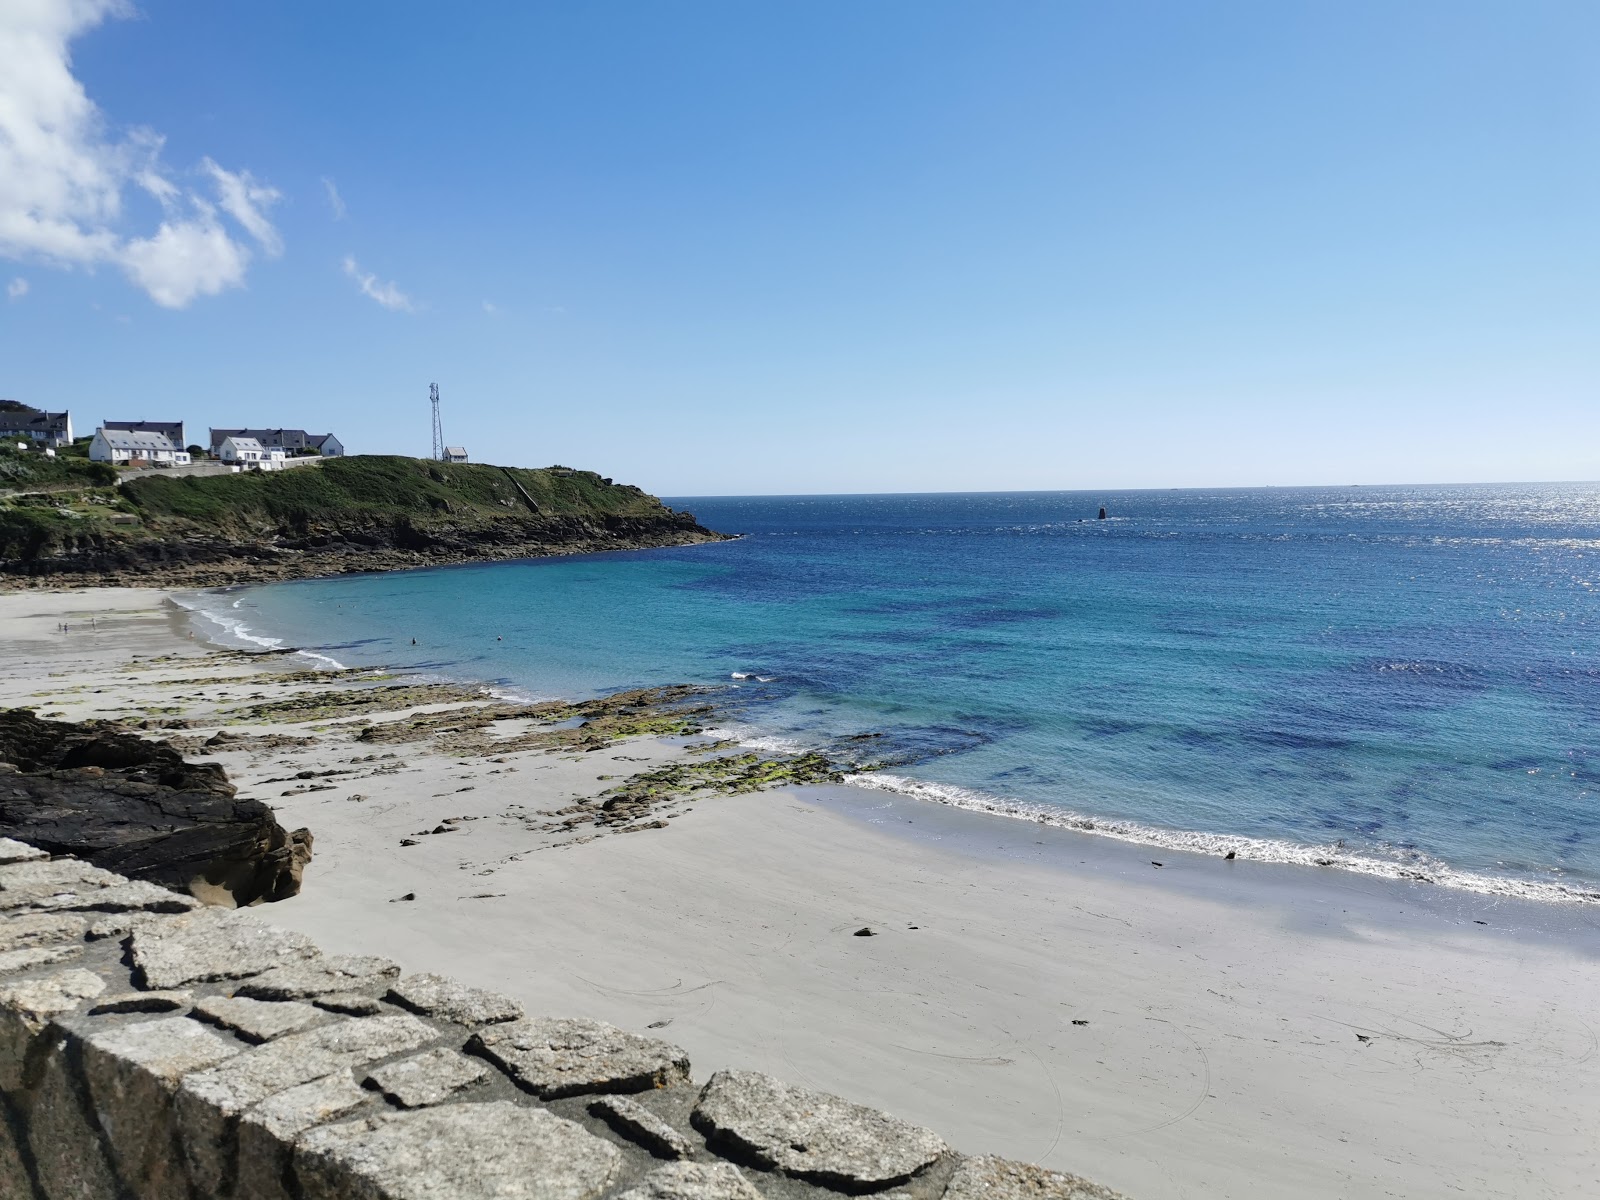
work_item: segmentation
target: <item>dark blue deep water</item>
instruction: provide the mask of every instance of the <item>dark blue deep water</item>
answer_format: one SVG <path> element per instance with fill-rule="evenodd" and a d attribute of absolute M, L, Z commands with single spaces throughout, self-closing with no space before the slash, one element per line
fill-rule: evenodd
<path fill-rule="evenodd" d="M 728 685 L 726 726 L 761 744 L 814 745 L 892 765 L 865 780 L 971 807 L 995 807 L 1155 843 L 1405 873 L 1481 889 L 1558 896 L 1600 889 L 1600 484 L 671 500 L 741 541 L 699 547 L 299 582 L 194 597 L 232 631 L 313 648 L 344 663 L 399 665 L 450 677 L 494 680 L 545 696 L 685 680 Z"/>

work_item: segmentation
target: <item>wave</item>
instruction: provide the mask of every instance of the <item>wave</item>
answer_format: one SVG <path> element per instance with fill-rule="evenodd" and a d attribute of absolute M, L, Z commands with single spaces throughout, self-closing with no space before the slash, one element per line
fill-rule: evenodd
<path fill-rule="evenodd" d="M 237 612 L 242 600 L 234 599 L 226 610 L 220 611 L 204 602 L 202 594 L 180 594 L 171 596 L 172 602 L 187 612 L 204 640 L 213 645 L 229 649 L 254 648 L 276 650 L 284 648 L 284 640 L 255 632 Z M 312 650 L 297 647 L 292 653 L 332 670 L 344 670 L 346 665 L 331 656 Z M 205 627 L 196 623 L 202 620 L 208 622 L 221 632 L 207 637 Z"/>
<path fill-rule="evenodd" d="M 850 774 L 844 778 L 852 786 L 894 793 L 955 808 L 996 815 L 1152 847 L 1216 856 L 1231 854 L 1238 859 L 1339 869 L 1400 881 L 1423 882 L 1491 896 L 1565 903 L 1600 903 L 1600 890 L 1590 887 L 1512 878 L 1459 870 L 1433 858 L 1409 851 L 1392 859 L 1351 851 L 1338 844 L 1317 846 L 1270 838 L 1165 829 L 1129 821 L 1094 817 L 1049 805 L 1007 799 L 952 785 L 928 782 L 882 772 Z"/>

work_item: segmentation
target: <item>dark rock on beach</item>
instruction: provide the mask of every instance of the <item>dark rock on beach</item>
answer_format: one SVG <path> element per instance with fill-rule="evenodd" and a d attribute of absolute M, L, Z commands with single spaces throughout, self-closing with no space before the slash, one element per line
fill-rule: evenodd
<path fill-rule="evenodd" d="M 188 763 L 170 746 L 100 726 L 45 720 L 24 709 L 0 710 L 0 835 L 14 837 L 56 855 L 69 855 L 138 880 L 189 893 L 209 903 L 240 906 L 287 898 L 298 893 L 304 864 L 311 858 L 311 836 L 308 830 L 284 831 L 263 802 L 239 797 L 220 765 Z"/>

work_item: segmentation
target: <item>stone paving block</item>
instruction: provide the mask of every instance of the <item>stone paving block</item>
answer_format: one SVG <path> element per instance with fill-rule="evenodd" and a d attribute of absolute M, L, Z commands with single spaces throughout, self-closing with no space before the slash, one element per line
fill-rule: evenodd
<path fill-rule="evenodd" d="M 45 911 L 77 911 L 175 913 L 191 911 L 202 906 L 195 898 L 146 881 L 124 881 L 113 885 L 41 899 L 33 903 L 32 908 Z"/>
<path fill-rule="evenodd" d="M 86 940 L 93 941 L 125 937 L 135 929 L 143 925 L 159 922 L 163 917 L 159 914 L 136 912 L 120 912 L 92 918 L 85 934 Z"/>
<path fill-rule="evenodd" d="M 504 1070 L 520 1086 L 545 1100 L 588 1093 L 641 1091 L 688 1080 L 690 1063 L 684 1051 L 668 1042 L 627 1032 L 603 1022 L 585 1019 L 540 1017 L 482 1028 L 469 1040 L 468 1049 L 489 1059 Z"/>
<path fill-rule="evenodd" d="M 4 1123 L 0 1123 L 0 1196 L 26 1198 L 32 1196 L 32 1186 L 18 1146 L 10 1130 Z"/>
<path fill-rule="evenodd" d="M 514 1000 L 490 991 L 465 986 L 445 976 L 427 973 L 406 976 L 393 985 L 385 998 L 400 1006 L 424 1015 L 467 1025 L 480 1025 L 518 1020 L 525 1014 L 521 1004 Z"/>
<path fill-rule="evenodd" d="M 314 1129 L 300 1137 L 294 1152 L 294 1173 L 305 1200 L 595 1200 L 615 1182 L 624 1161 L 618 1148 L 550 1112 L 501 1101 L 427 1108 Z"/>
<path fill-rule="evenodd" d="M 692 1158 L 694 1147 L 690 1140 L 667 1121 L 637 1101 L 624 1096 L 607 1096 L 590 1104 L 590 1111 L 605 1120 L 620 1133 L 644 1146 L 658 1156 L 677 1159 Z"/>
<path fill-rule="evenodd" d="M 90 1016 L 129 1013 L 152 1013 L 173 1012 L 188 1008 L 192 1002 L 192 994 L 187 991 L 161 991 L 157 992 L 123 992 L 101 997 L 89 1010 Z"/>
<path fill-rule="evenodd" d="M 78 1085 L 68 1065 L 68 1055 L 60 1048 L 44 1058 L 43 1070 L 28 1113 L 28 1143 L 37 1168 L 41 1187 L 48 1200 L 122 1200 L 113 1170 L 107 1158 L 99 1132 L 92 1123 Z M 51 1025 L 44 1036 L 60 1036 L 59 1031 Z"/>
<path fill-rule="evenodd" d="M 343 1118 L 372 1101 L 372 1095 L 358 1086 L 349 1070 L 293 1087 L 266 1100 L 241 1116 L 238 1129 L 238 1176 L 234 1194 L 244 1200 L 291 1200 L 282 1183 L 290 1162 L 293 1141 L 298 1134 L 314 1126 Z"/>
<path fill-rule="evenodd" d="M 248 980 L 236 989 L 235 995 L 266 1000 L 297 1000 L 337 993 L 380 995 L 401 972 L 399 965 L 387 959 L 375 956 L 353 956 L 337 955 L 276 967 Z"/>
<path fill-rule="evenodd" d="M 727 1163 L 678 1162 L 659 1167 L 619 1195 L 615 1200 L 761 1200 L 761 1194 L 734 1165 Z"/>
<path fill-rule="evenodd" d="M 336 992 L 311 997 L 311 1003 L 318 1008 L 331 1012 L 354 1016 L 374 1015 L 384 1011 L 384 1006 L 376 997 L 350 992 Z"/>
<path fill-rule="evenodd" d="M 0 867 L 0 911 L 25 908 L 36 904 L 59 901 L 127 882 L 123 877 L 77 860 L 63 859 L 46 861 L 28 861 Z"/>
<path fill-rule="evenodd" d="M 248 1108 L 290 1088 L 419 1047 L 438 1038 L 437 1031 L 411 1015 L 348 1019 L 286 1036 L 247 1051 L 217 1068 L 187 1077 L 179 1089 L 176 1104 L 182 1145 L 197 1188 L 204 1194 L 218 1194 L 232 1167 L 228 1154 L 229 1131 L 237 1117 Z"/>
<path fill-rule="evenodd" d="M 962 1160 L 957 1166 L 946 1187 L 943 1200 L 1128 1200 L 1123 1194 L 1073 1175 L 992 1156 L 981 1156 Z"/>
<path fill-rule="evenodd" d="M 826 1185 L 851 1189 L 881 1186 L 903 1180 L 935 1161 L 948 1148 L 933 1132 L 829 1094 L 795 1087 L 757 1072 L 719 1071 L 707 1082 L 693 1112 L 694 1125 L 707 1135 L 710 1146 L 720 1153 Z"/>
<path fill-rule="evenodd" d="M 73 914 L 28 913 L 0 921 L 0 951 L 4 951 L 82 941 L 89 922 L 87 918 Z"/>
<path fill-rule="evenodd" d="M 8 837 L 0 837 L 0 865 L 7 865 L 24 862 L 48 860 L 49 856 L 46 852 Z"/>
<path fill-rule="evenodd" d="M 0 952 L 0 975 L 16 973 L 80 957 L 84 950 L 80 944 L 50 947 L 34 947 Z"/>
<path fill-rule="evenodd" d="M 384 1066 L 367 1075 L 363 1083 L 382 1092 L 385 1097 L 404 1108 L 419 1108 L 441 1103 L 460 1091 L 490 1074 L 490 1068 L 481 1062 L 467 1057 L 454 1050 L 441 1047 Z"/>
<path fill-rule="evenodd" d="M 188 1200 L 188 1187 L 175 1137 L 172 1097 L 183 1076 L 211 1068 L 240 1053 L 241 1046 L 184 1016 L 111 1026 L 94 1031 L 83 1039 L 83 1069 L 93 1107 L 121 1175 L 143 1200 Z"/>
<path fill-rule="evenodd" d="M 232 1031 L 248 1042 L 261 1043 L 330 1019 L 328 1014 L 307 1004 L 295 1002 L 279 1002 L 213 996 L 203 998 L 195 1003 L 193 1015 L 198 1019 Z"/>
<path fill-rule="evenodd" d="M 134 928 L 132 935 L 132 957 L 138 985 L 153 990 L 167 990 L 202 981 L 239 978 L 263 972 L 286 962 L 319 957 L 320 951 L 306 935 L 269 926 L 233 909 L 207 908 Z"/>
<path fill-rule="evenodd" d="M 24 1070 L 29 1053 L 51 1018 L 70 1011 L 104 991 L 106 985 L 99 976 L 83 969 L 70 969 L 46 977 L 25 980 L 0 986 L 0 1092 L 18 1092 L 24 1085 Z"/>

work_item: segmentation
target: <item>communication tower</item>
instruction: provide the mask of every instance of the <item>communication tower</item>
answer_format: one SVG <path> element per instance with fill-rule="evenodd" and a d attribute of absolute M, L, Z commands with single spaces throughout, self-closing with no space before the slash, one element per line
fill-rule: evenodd
<path fill-rule="evenodd" d="M 432 458 L 436 461 L 444 461 L 445 451 L 440 411 L 440 403 L 439 390 L 436 383 L 431 383 L 430 388 L 430 399 L 432 411 Z"/>

